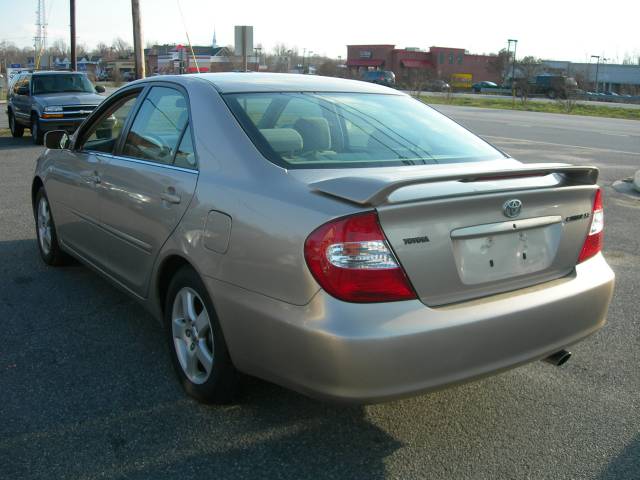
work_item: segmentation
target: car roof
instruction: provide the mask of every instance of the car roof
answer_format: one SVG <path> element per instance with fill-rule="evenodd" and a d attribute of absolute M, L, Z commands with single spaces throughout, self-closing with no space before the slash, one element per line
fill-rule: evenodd
<path fill-rule="evenodd" d="M 58 75 L 71 74 L 86 75 L 86 73 L 84 72 L 70 71 L 35 71 L 31 74 L 35 76 L 44 75 Z"/>
<path fill-rule="evenodd" d="M 245 72 L 230 72 L 226 73 L 206 73 L 187 76 L 200 78 L 212 83 L 217 90 L 222 93 L 274 92 L 299 92 L 303 91 L 316 92 L 332 92 L 375 93 L 404 95 L 400 92 L 390 88 L 362 81 L 312 75 L 273 73 Z M 154 79 L 162 79 L 162 77 L 154 77 Z"/>

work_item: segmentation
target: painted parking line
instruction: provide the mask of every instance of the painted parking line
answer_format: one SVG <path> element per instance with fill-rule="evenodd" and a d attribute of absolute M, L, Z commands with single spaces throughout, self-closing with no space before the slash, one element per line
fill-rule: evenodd
<path fill-rule="evenodd" d="M 634 152 L 610 149 L 604 148 L 594 147 L 590 147 L 566 144 L 557 143 L 541 141 L 527 140 L 519 138 L 499 136 L 485 135 L 480 135 L 484 138 L 490 139 L 505 140 L 514 141 L 524 143 L 539 144 L 546 145 L 563 147 L 568 148 L 574 148 L 587 150 L 592 151 L 608 152 L 636 156 L 640 156 L 640 152 Z"/>

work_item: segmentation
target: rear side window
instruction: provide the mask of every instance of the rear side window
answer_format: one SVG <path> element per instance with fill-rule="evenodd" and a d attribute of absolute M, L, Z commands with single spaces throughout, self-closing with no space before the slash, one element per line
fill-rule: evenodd
<path fill-rule="evenodd" d="M 188 110 L 186 100 L 182 93 L 174 89 L 166 87 L 152 87 L 145 98 L 137 113 L 122 150 L 124 155 L 145 160 L 166 164 L 172 164 L 178 147 L 188 123 Z"/>
<path fill-rule="evenodd" d="M 419 101 L 404 95 L 356 93 L 286 93 L 258 93 L 226 94 L 224 99 L 250 138 L 267 159 L 286 168 L 342 168 L 453 163 L 487 160 L 504 158 L 500 152 L 456 123 Z M 245 112 L 244 104 L 262 105 L 263 112 Z M 245 102 L 249 97 L 260 102 Z M 257 123 L 253 118 L 262 118 Z"/>
<path fill-rule="evenodd" d="M 195 154 L 193 146 L 190 126 L 187 126 L 181 141 L 178 147 L 175 158 L 174 165 L 178 167 L 193 169 L 197 168 Z"/>

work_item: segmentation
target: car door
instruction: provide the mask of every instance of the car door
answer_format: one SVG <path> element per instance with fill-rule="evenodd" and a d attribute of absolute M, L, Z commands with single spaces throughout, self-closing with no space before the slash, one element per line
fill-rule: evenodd
<path fill-rule="evenodd" d="M 66 246 L 99 268 L 103 268 L 107 260 L 104 247 L 105 230 L 101 222 L 101 205 L 98 194 L 102 187 L 102 176 L 140 92 L 138 90 L 128 92 L 113 99 L 101 107 L 100 112 L 79 133 L 75 144 L 72 148 L 53 152 L 55 159 L 47 176 L 46 190 L 53 205 L 60 240 Z"/>
<path fill-rule="evenodd" d="M 188 99 L 185 91 L 170 84 L 161 84 L 150 88 L 140 105 L 116 153 L 105 168 L 100 194 L 104 224 L 110 233 L 106 238 L 106 251 L 109 256 L 108 273 L 134 293 L 142 297 L 147 295 L 150 274 L 159 250 L 176 227 L 187 208 L 195 190 L 198 174 L 189 119 Z"/>
<path fill-rule="evenodd" d="M 15 118 L 19 123 L 28 125 L 30 118 L 30 92 L 24 94 L 18 93 L 21 89 L 26 87 L 29 91 L 31 74 L 22 74 L 14 84 L 12 104 L 13 105 Z"/>

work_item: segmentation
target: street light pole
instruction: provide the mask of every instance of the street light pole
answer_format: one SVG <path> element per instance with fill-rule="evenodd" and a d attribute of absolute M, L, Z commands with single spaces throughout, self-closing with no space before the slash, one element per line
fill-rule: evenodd
<path fill-rule="evenodd" d="M 598 93 L 598 75 L 600 56 L 598 55 L 591 55 L 591 58 L 597 58 L 596 68 L 595 81 L 595 93 Z"/>
<path fill-rule="evenodd" d="M 514 42 L 514 54 L 512 64 L 512 78 L 511 76 L 512 82 L 512 86 L 513 84 L 513 83 L 515 75 L 515 70 L 516 58 L 517 44 L 518 40 L 516 39 L 510 39 L 509 42 Z"/>
<path fill-rule="evenodd" d="M 504 68 L 503 75 L 503 84 L 506 83 L 506 79 L 508 74 L 508 61 L 510 57 L 510 50 L 511 40 L 508 40 L 507 57 L 507 61 L 506 68 Z"/>

